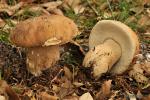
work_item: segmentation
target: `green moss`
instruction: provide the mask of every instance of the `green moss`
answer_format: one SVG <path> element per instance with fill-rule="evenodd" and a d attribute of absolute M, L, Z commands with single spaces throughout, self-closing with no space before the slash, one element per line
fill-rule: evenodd
<path fill-rule="evenodd" d="M 8 36 L 9 38 L 9 33 L 2 30 L 0 30 L 0 41 L 9 42 Z"/>
<path fill-rule="evenodd" d="M 148 44 L 150 44 L 150 40 L 141 40 L 144 42 Z"/>
<path fill-rule="evenodd" d="M 97 20 L 96 18 L 88 18 L 84 20 L 84 26 L 87 28 L 91 28 L 96 24 Z"/>
<path fill-rule="evenodd" d="M 11 5 L 15 5 L 16 4 L 16 0 L 7 0 L 8 4 Z"/>
<path fill-rule="evenodd" d="M 66 16 L 70 18 L 75 21 L 77 21 L 78 17 L 78 14 L 75 14 L 73 10 L 71 9 L 65 9 L 65 14 L 64 12 L 65 16 Z"/>

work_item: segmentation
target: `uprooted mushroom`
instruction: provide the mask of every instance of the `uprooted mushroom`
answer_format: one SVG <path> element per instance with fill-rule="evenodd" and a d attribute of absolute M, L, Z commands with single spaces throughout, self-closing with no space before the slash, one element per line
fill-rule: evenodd
<path fill-rule="evenodd" d="M 18 46 L 24 47 L 27 48 L 27 57 L 26 61 L 28 70 L 33 74 L 36 75 L 34 76 L 40 75 L 41 71 L 46 69 L 54 65 L 59 59 L 60 55 L 59 50 L 59 46 L 68 42 L 78 33 L 78 30 L 76 24 L 70 19 L 64 16 L 58 15 L 51 15 L 49 16 L 41 16 L 25 20 L 16 25 L 16 26 L 12 31 L 10 35 L 10 39 L 12 43 Z"/>
<path fill-rule="evenodd" d="M 85 56 L 83 63 L 83 66 L 87 67 L 91 67 L 93 68 L 93 72 L 92 73 L 95 78 L 97 78 L 101 76 L 103 72 L 104 73 L 109 72 L 113 74 L 121 74 L 127 70 L 135 54 L 138 53 L 139 49 L 139 44 L 137 35 L 132 31 L 129 27 L 122 23 L 117 21 L 108 20 L 105 20 L 98 22 L 92 30 L 89 39 L 89 46 L 90 50 L 89 51 Z"/>

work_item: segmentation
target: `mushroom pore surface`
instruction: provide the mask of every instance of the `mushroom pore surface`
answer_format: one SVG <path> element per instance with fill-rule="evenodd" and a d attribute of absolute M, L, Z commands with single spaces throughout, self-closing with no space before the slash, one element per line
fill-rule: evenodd
<path fill-rule="evenodd" d="M 42 70 L 44 70 L 52 66 L 57 62 L 55 61 L 58 61 L 60 57 L 59 48 L 59 46 L 50 46 L 46 47 L 38 47 L 28 48 L 27 53 L 27 62 L 26 60 L 27 64 L 27 67 L 30 72 L 36 76 L 40 75 Z"/>
<path fill-rule="evenodd" d="M 100 73 L 110 71 L 113 74 L 120 74 L 124 72 L 128 69 L 130 63 L 131 63 L 134 56 L 134 55 L 138 53 L 139 49 L 139 43 L 137 35 L 127 26 L 124 24 L 120 22 L 111 20 L 102 20 L 97 23 L 92 30 L 89 39 L 89 46 L 90 50 L 88 51 L 91 52 L 86 54 L 83 64 L 86 67 L 92 66 L 93 63 L 95 63 L 94 68 L 93 67 L 94 71 L 93 73 Z M 98 56 L 99 54 L 102 55 L 108 54 L 108 53 L 112 55 L 110 56 L 106 56 L 100 57 Z M 112 45 L 109 45 L 107 44 L 109 43 L 104 43 L 109 41 L 107 40 L 112 41 L 112 44 L 111 43 L 111 42 L 109 44 L 111 44 Z M 96 52 L 91 50 L 95 50 L 92 48 L 95 48 Z M 100 76 L 100 74 L 99 75 L 95 74 L 95 76 Z M 118 44 L 118 46 L 115 46 L 115 44 Z M 98 53 L 98 54 L 96 53 L 97 51 Z M 111 67 L 112 65 L 112 69 Z M 101 68 L 102 67 L 104 68 Z"/>

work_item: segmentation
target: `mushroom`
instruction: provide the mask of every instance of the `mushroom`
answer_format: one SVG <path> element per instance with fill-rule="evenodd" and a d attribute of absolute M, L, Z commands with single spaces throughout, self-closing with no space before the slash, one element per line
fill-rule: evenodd
<path fill-rule="evenodd" d="M 127 26 L 124 24 L 120 22 L 111 20 L 102 20 L 97 23 L 92 30 L 89 39 L 89 51 L 85 56 L 84 60 L 83 61 L 83 66 L 88 67 L 92 67 L 93 69 L 93 76 L 96 78 L 100 77 L 102 74 L 103 73 L 109 72 L 113 74 L 121 74 L 127 70 L 135 54 L 137 54 L 139 50 L 139 43 L 137 35 Z"/>
<path fill-rule="evenodd" d="M 44 15 L 46 16 L 41 16 L 29 19 L 28 19 L 17 24 L 15 28 L 12 31 L 10 35 L 10 39 L 12 43 L 18 46 L 27 48 L 27 58 L 26 60 L 27 68 L 30 72 L 36 76 L 40 75 L 42 70 L 44 70 L 54 65 L 59 59 L 60 55 L 59 50 L 59 46 L 68 42 L 73 38 L 73 36 L 77 35 L 78 31 L 76 24 L 70 19 L 64 16 L 58 15 L 52 15 L 48 16 Z"/>

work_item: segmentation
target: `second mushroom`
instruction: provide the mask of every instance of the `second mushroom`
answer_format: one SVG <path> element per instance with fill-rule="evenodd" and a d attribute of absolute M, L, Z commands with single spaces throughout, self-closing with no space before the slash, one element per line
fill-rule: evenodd
<path fill-rule="evenodd" d="M 93 76 L 96 78 L 100 77 L 103 73 L 109 72 L 115 74 L 121 74 L 127 70 L 135 54 L 138 53 L 139 49 L 139 44 L 137 35 L 127 26 L 124 24 L 120 22 L 111 20 L 102 20 L 97 23 L 92 30 L 89 39 L 89 46 L 90 50 L 89 51 L 86 55 L 83 62 L 83 66 L 88 67 L 92 67 L 93 69 Z"/>
<path fill-rule="evenodd" d="M 54 65 L 59 59 L 59 46 L 68 42 L 73 38 L 73 36 L 77 35 L 78 31 L 76 24 L 70 19 L 64 16 L 58 15 L 52 15 L 48 16 L 41 16 L 29 19 L 28 19 L 17 24 L 15 28 L 12 31 L 10 35 L 10 39 L 12 43 L 18 46 L 24 47 L 27 48 L 27 57 L 26 61 L 27 67 L 30 72 L 35 75 L 35 76 L 40 75 L 41 71 L 46 69 Z"/>

